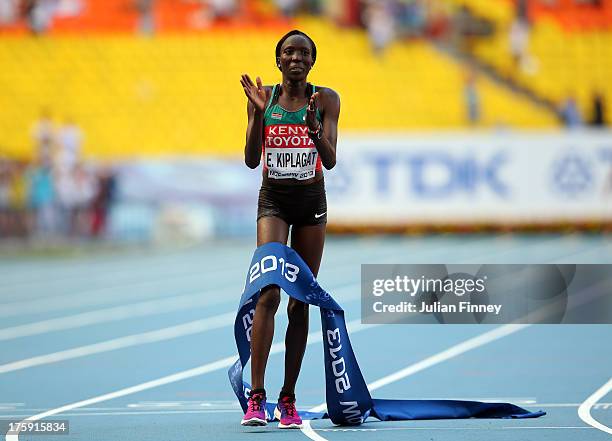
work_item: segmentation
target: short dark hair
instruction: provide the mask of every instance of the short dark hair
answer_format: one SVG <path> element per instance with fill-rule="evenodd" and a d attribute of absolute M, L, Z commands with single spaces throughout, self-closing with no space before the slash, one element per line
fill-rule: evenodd
<path fill-rule="evenodd" d="M 312 49 L 312 54 L 313 64 L 316 60 L 317 52 L 316 45 L 312 39 L 305 33 L 301 31 L 297 30 L 292 30 L 285 35 L 277 42 L 275 53 L 276 59 L 280 58 L 280 54 L 281 48 L 284 42 L 291 36 L 298 35 L 302 36 L 308 40 L 311 45 Z"/>

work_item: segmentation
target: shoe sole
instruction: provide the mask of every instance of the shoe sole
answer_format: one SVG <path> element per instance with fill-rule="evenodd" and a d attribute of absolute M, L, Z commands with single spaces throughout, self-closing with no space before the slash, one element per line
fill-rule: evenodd
<path fill-rule="evenodd" d="M 300 429 L 304 426 L 302 424 L 298 424 L 294 423 L 287 425 L 285 425 L 279 422 L 278 427 L 280 429 Z M 280 411 L 277 406 L 274 411 L 274 417 L 280 421 L 281 415 Z"/>
<path fill-rule="evenodd" d="M 287 425 L 285 425 L 281 423 L 279 423 L 278 426 L 279 429 L 300 429 L 304 426 L 302 424 L 298 424 L 294 423 Z"/>
<path fill-rule="evenodd" d="M 250 418 L 252 419 L 245 420 L 241 420 L 241 425 L 244 426 L 250 426 L 254 427 L 259 426 L 265 426 L 268 424 L 266 420 L 264 420 L 257 418 Z"/>

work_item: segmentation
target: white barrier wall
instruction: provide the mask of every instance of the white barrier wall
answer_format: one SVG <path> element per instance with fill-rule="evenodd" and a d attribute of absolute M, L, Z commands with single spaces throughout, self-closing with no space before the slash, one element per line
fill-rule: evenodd
<path fill-rule="evenodd" d="M 491 133 L 413 134 L 390 136 L 342 136 L 338 146 L 338 162 L 336 168 L 326 174 L 330 225 L 345 225 L 468 224 L 473 223 L 512 224 L 562 222 L 612 222 L 612 132 L 515 133 L 500 131 Z"/>
<path fill-rule="evenodd" d="M 561 132 L 553 134 L 500 132 L 484 134 L 463 132 L 454 134 L 409 134 L 393 136 L 350 136 L 341 132 L 336 168 L 324 172 L 328 197 L 329 227 L 401 227 L 415 225 L 468 226 L 482 224 L 505 226 L 543 223 L 612 222 L 612 132 Z M 111 229 L 115 237 L 140 238 L 187 235 L 196 237 L 251 235 L 255 233 L 258 192 L 261 180 L 261 168 L 250 170 L 240 158 L 217 160 L 210 157 L 135 161 L 123 164 L 119 171 L 119 198 L 113 209 Z"/>

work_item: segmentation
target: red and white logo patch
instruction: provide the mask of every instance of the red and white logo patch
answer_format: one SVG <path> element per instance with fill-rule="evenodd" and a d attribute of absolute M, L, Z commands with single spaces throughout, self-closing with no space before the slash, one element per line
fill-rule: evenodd
<path fill-rule="evenodd" d="M 265 127 L 265 137 L 264 142 L 266 148 L 270 147 L 285 148 L 313 148 L 315 147 L 313 142 L 308 135 L 308 129 L 306 125 L 294 124 L 279 124 L 277 125 L 269 125 Z"/>
<path fill-rule="evenodd" d="M 306 125 L 296 124 L 279 124 L 265 126 L 264 149 L 264 169 L 268 169 L 268 177 L 275 179 L 291 178 L 301 180 L 313 178 L 317 170 L 321 170 L 321 162 L 314 143 L 308 135 L 308 129 Z"/>

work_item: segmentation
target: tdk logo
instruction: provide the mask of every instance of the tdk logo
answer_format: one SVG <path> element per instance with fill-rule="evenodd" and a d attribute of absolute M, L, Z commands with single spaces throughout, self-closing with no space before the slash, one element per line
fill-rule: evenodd
<path fill-rule="evenodd" d="M 552 163 L 552 181 L 554 189 L 558 192 L 570 197 L 577 197 L 590 190 L 594 183 L 593 167 L 590 161 L 586 158 L 573 151 L 564 155 Z"/>
<path fill-rule="evenodd" d="M 376 193 L 382 196 L 390 193 L 393 187 L 391 180 L 394 173 L 401 172 L 405 179 L 406 189 L 416 196 L 422 198 L 441 198 L 461 194 L 471 194 L 486 190 L 500 197 L 508 197 L 510 188 L 502 181 L 501 170 L 509 162 L 504 152 L 500 151 L 492 153 L 488 159 L 478 159 L 470 155 L 457 156 L 441 151 L 394 154 L 374 153 L 368 157 L 368 163 L 374 168 L 375 184 Z"/>

